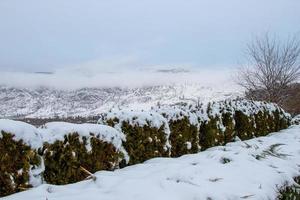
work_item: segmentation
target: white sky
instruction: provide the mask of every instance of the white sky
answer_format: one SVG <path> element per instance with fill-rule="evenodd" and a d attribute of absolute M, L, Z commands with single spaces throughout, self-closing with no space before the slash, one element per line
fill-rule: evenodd
<path fill-rule="evenodd" d="M 27 72 L 40 71 L 56 71 L 66 67 L 80 66 L 83 70 L 92 64 L 95 69 L 125 67 L 129 68 L 159 66 L 174 66 L 178 67 L 191 66 L 201 68 L 224 68 L 233 67 L 242 62 L 244 46 L 253 36 L 268 32 L 273 33 L 282 38 L 300 32 L 300 0 L 146 0 L 17 0 L 0 0 L 0 71 L 23 71 Z"/>

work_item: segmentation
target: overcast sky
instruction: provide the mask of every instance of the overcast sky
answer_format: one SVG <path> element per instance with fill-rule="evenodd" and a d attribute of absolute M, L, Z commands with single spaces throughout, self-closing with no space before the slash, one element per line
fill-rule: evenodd
<path fill-rule="evenodd" d="M 43 0 L 0 0 L 0 71 L 54 71 L 71 66 L 115 67 L 127 66 L 138 67 L 165 66 L 191 66 L 202 68 L 235 67 L 243 58 L 243 50 L 246 44 L 254 35 L 258 35 L 267 31 L 283 38 L 296 33 L 300 34 L 300 0 Z"/>

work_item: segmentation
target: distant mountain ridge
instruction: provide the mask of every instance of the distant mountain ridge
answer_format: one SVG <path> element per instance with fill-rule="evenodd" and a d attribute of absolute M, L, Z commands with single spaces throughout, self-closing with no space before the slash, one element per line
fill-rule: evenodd
<path fill-rule="evenodd" d="M 209 87 L 198 84 L 177 84 L 173 85 L 152 86 L 135 88 L 120 88 L 116 87 L 110 88 L 84 88 L 73 90 L 68 90 L 52 89 L 47 87 L 29 88 L 23 88 L 0 86 L 0 118 L 22 118 L 26 117 L 35 118 L 62 117 L 85 116 L 93 116 L 106 111 L 115 106 L 127 106 L 133 109 L 148 109 L 152 106 L 158 103 L 164 104 L 166 103 L 170 104 L 182 101 L 190 102 L 193 101 L 200 101 L 204 103 L 213 100 L 220 100 L 230 98 L 234 98 L 242 94 L 233 87 L 224 87 L 224 84 L 220 87 Z"/>
<path fill-rule="evenodd" d="M 156 72 L 163 73 L 189 73 L 190 71 L 185 69 L 179 68 L 172 68 L 170 69 L 162 69 L 156 70 Z"/>

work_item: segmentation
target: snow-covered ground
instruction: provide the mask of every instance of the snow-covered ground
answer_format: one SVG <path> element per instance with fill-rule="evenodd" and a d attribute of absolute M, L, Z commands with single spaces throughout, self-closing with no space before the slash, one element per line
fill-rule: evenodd
<path fill-rule="evenodd" d="M 196 84 L 183 84 L 167 85 L 133 88 L 83 88 L 75 90 L 60 90 L 48 88 L 19 88 L 0 86 L 0 117 L 6 118 L 10 117 L 14 118 L 19 117 L 32 117 L 30 118 L 40 117 L 44 118 L 58 116 L 64 117 L 75 116 L 88 116 L 95 115 L 108 110 L 116 106 L 127 106 L 131 108 L 142 109 L 148 109 L 152 106 L 158 103 L 165 104 L 169 104 L 176 103 L 180 101 L 189 102 L 199 101 L 205 103 L 211 101 L 215 101 L 235 98 L 242 95 L 241 91 L 234 87 L 225 83 L 223 86 L 212 86 Z"/>
<path fill-rule="evenodd" d="M 231 76 L 235 73 L 222 70 L 213 70 L 208 72 L 200 71 L 182 72 L 178 73 L 144 72 L 129 74 L 116 73 L 104 74 L 100 76 L 80 78 L 71 76 L 66 74 L 60 78 L 55 75 L 36 75 L 21 77 L 14 75 L 11 81 L 6 81 L 0 80 L 0 118 L 16 118 L 20 117 L 41 118 L 45 118 L 57 116 L 63 117 L 78 116 L 92 116 L 109 110 L 113 107 L 120 106 L 126 106 L 136 109 L 148 109 L 157 104 L 173 104 L 181 101 L 188 102 L 199 102 L 206 103 L 212 101 L 217 101 L 227 99 L 232 99 L 243 95 L 243 91 L 234 82 Z M 66 85 L 77 85 L 77 87 L 63 87 Z M 36 85 L 32 83 L 38 78 Z M 14 84 L 17 80 L 18 84 Z M 127 84 L 133 82 L 135 84 Z"/>
<path fill-rule="evenodd" d="M 296 116 L 292 119 L 292 124 L 299 125 L 300 125 L 300 114 Z"/>
<path fill-rule="evenodd" d="M 82 200 L 80 199 L 123 200 L 164 200 L 168 199 L 177 200 L 195 200 L 210 199 L 215 200 L 238 199 L 255 199 L 260 200 L 275 199 L 279 188 L 286 184 L 293 184 L 293 177 L 300 176 L 300 126 L 293 126 L 288 129 L 282 131 L 278 133 L 274 133 L 266 137 L 261 137 L 246 141 L 239 141 L 222 146 L 212 148 L 197 154 L 183 156 L 179 158 L 158 158 L 150 160 L 144 163 L 124 168 L 113 172 L 101 171 L 96 173 L 96 181 L 90 180 L 84 181 L 74 184 L 62 186 L 42 185 L 34 189 L 2 198 L 5 200 L 46 200 Z"/>

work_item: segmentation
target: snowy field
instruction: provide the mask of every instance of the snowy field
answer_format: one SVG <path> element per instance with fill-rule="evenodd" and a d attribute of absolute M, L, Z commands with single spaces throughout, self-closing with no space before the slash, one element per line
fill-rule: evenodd
<path fill-rule="evenodd" d="M 168 105 L 180 102 L 200 102 L 205 103 L 213 101 L 218 101 L 226 99 L 234 99 L 239 96 L 243 96 L 243 91 L 240 87 L 236 85 L 232 77 L 234 72 L 226 70 L 195 71 L 172 73 L 165 73 L 154 71 L 140 71 L 132 73 L 122 73 L 118 72 L 110 73 L 102 73 L 87 77 L 80 75 L 69 76 L 69 73 L 44 75 L 38 74 L 11 73 L 4 76 L 0 81 L 0 118 L 20 118 L 24 117 L 35 118 L 46 118 L 58 116 L 63 117 L 80 116 L 84 117 L 97 115 L 114 107 L 122 106 L 126 106 L 132 109 L 143 110 L 148 110 L 159 103 Z"/>
<path fill-rule="evenodd" d="M 266 137 L 261 137 L 246 141 L 239 141 L 222 146 L 212 148 L 204 152 L 196 154 L 183 156 L 179 158 L 158 158 L 150 160 L 144 163 L 124 168 L 113 172 L 103 171 L 95 173 L 96 181 L 88 180 L 77 183 L 64 186 L 56 186 L 44 184 L 34 189 L 2 198 L 6 200 L 80 200 L 87 199 L 91 200 L 95 199 L 108 200 L 165 200 L 169 199 L 176 200 L 196 200 L 209 199 L 213 200 L 236 199 L 256 199 L 260 200 L 277 198 L 279 188 L 285 185 L 290 185 L 294 183 L 293 177 L 300 176 L 300 126 L 293 126 L 289 128 L 278 133 L 274 133 Z"/>

